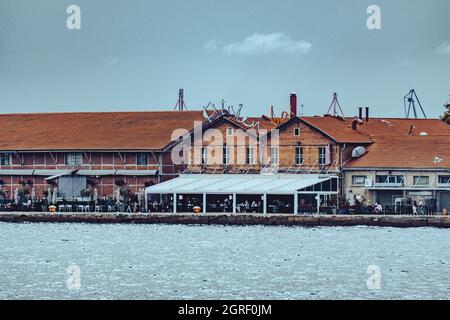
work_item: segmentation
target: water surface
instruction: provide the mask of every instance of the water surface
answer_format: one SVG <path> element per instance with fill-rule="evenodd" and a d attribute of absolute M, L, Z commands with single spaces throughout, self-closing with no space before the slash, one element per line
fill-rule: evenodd
<path fill-rule="evenodd" d="M 380 299 L 450 299 L 450 230 L 429 228 L 403 229 L 367 227 L 304 228 L 251 226 L 247 227 L 162 225 L 114 225 L 30 223 L 16 224 L 0 222 L 0 299 Z M 367 270 L 373 264 L 381 270 L 381 290 L 367 289 Z M 66 268 L 73 265 L 80 267 L 82 284 L 77 291 L 66 286 L 68 275 Z"/>

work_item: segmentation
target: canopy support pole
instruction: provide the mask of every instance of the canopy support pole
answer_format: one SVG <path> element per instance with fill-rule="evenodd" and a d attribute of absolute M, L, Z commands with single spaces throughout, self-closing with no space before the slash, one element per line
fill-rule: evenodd
<path fill-rule="evenodd" d="M 144 192 L 145 205 L 145 209 L 147 213 L 148 211 L 148 196 L 147 192 Z M 142 208 L 141 209 L 142 211 Z"/>
<path fill-rule="evenodd" d="M 177 193 L 173 193 L 173 213 L 177 213 Z"/>
<path fill-rule="evenodd" d="M 202 207 L 203 211 L 203 214 L 206 214 L 206 207 L 207 203 L 206 199 L 207 201 L 206 197 L 206 193 L 203 193 L 203 209 Z"/>
<path fill-rule="evenodd" d="M 298 192 L 295 192 L 294 197 L 294 214 L 297 215 L 298 215 Z"/>
<path fill-rule="evenodd" d="M 233 195 L 233 214 L 236 214 L 237 200 L 237 196 L 235 192 Z"/>
<path fill-rule="evenodd" d="M 267 214 L 267 195 L 265 192 L 263 195 L 263 214 Z"/>
<path fill-rule="evenodd" d="M 320 212 L 320 194 L 317 193 L 316 195 L 317 205 L 317 213 L 319 216 Z"/>

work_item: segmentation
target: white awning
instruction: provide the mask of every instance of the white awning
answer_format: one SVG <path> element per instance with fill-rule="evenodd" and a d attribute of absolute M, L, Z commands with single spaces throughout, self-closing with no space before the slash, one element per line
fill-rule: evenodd
<path fill-rule="evenodd" d="M 157 174 L 157 170 L 116 170 L 115 175 L 134 176 L 153 176 Z"/>
<path fill-rule="evenodd" d="M 296 175 L 282 174 L 269 175 L 247 174 L 240 175 L 236 174 L 215 175 L 201 174 L 190 174 L 186 175 L 180 175 L 180 177 L 152 186 L 146 188 L 146 194 L 168 194 L 172 193 L 185 194 L 205 193 L 212 194 L 230 194 L 234 193 L 241 194 L 294 194 L 301 190 L 325 181 L 328 181 L 334 177 L 321 177 L 317 175 L 300 174 Z"/>
<path fill-rule="evenodd" d="M 11 169 L 13 170 L 8 170 L 4 169 L 6 170 L 0 170 L 0 175 L 17 175 L 22 176 L 33 175 L 33 170 L 31 169 L 15 169 L 17 170 Z"/>
<path fill-rule="evenodd" d="M 158 170 L 91 170 L 77 169 L 69 170 L 47 169 L 9 169 L 0 170 L 0 175 L 29 176 L 38 176 L 49 177 L 45 180 L 51 180 L 67 175 L 92 176 L 111 176 L 115 175 L 134 176 L 153 176 L 158 174 Z"/>
<path fill-rule="evenodd" d="M 60 177 L 69 175 L 73 175 L 77 171 L 79 170 L 74 169 L 76 170 L 69 170 L 61 172 L 49 177 L 45 178 L 45 180 L 53 180 Z"/>

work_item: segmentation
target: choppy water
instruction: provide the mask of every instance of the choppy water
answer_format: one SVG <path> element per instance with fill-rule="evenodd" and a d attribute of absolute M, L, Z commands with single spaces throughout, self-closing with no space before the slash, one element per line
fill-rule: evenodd
<path fill-rule="evenodd" d="M 450 299 L 450 231 L 430 228 L 406 229 L 356 227 L 316 228 L 190 226 L 152 225 L 29 224 L 14 224 L 0 223 L 0 299 L 191 299 L 376 299 L 410 299 Z M 379 266 L 381 273 L 381 290 L 368 290 L 367 285 L 367 268 L 371 265 Z M 69 276 L 65 269 L 72 265 L 79 266 L 81 273 L 79 290 L 68 289 L 66 281 Z"/>

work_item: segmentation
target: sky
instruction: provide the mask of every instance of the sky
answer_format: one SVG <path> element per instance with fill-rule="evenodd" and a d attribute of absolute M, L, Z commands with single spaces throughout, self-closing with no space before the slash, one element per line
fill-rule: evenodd
<path fill-rule="evenodd" d="M 176 104 L 179 88 L 184 88 L 188 110 L 198 110 L 210 102 L 219 105 L 223 98 L 227 105 L 244 105 L 243 113 L 248 116 L 266 115 L 273 104 L 276 116 L 289 107 L 289 93 L 295 92 L 304 108 L 299 111 L 306 115 L 321 115 L 327 112 L 335 91 L 346 116 L 355 116 L 358 107 L 369 106 L 374 117 L 404 117 L 403 97 L 412 87 L 416 90 L 428 117 L 437 117 L 442 114 L 450 93 L 450 0 L 317 0 L 313 1 L 293 0 L 94 0 L 0 0 L 0 113 L 172 110 Z M 78 5 L 81 11 L 80 29 L 68 29 L 66 22 L 70 15 L 65 11 L 69 5 Z M 381 29 L 370 30 L 366 20 L 372 15 L 366 11 L 371 4 L 380 7 Z"/>

